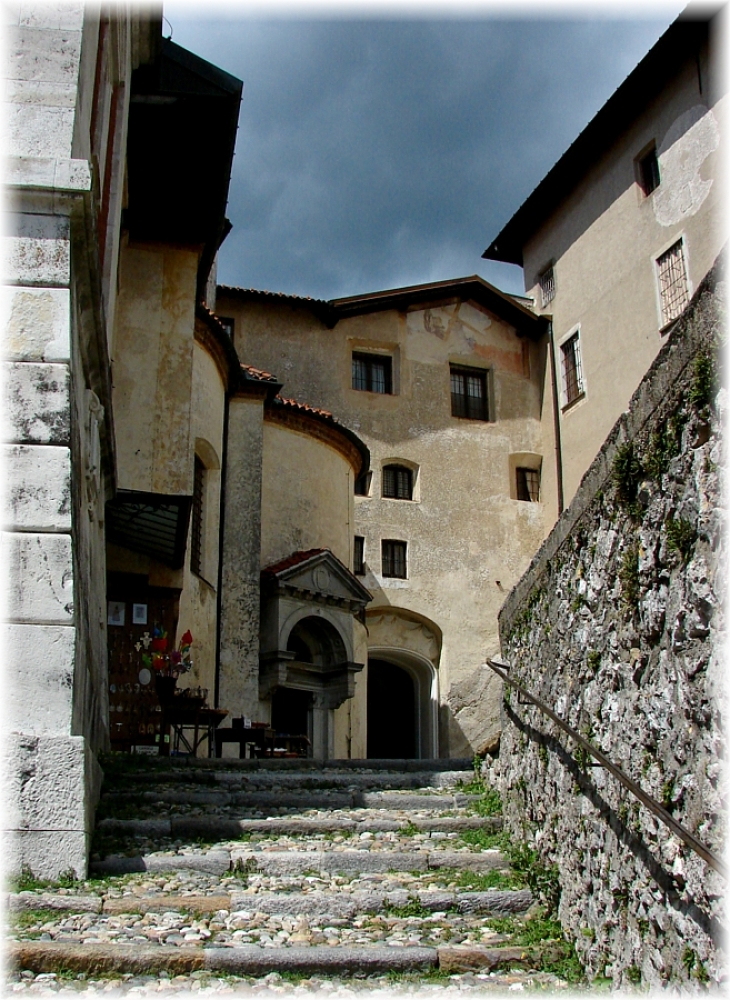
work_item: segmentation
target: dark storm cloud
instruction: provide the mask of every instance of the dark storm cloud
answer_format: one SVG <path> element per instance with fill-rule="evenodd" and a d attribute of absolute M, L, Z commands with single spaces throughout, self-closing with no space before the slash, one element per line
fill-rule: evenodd
<path fill-rule="evenodd" d="M 234 227 L 220 254 L 219 281 L 325 298 L 477 273 L 510 291 L 522 291 L 520 270 L 480 260 L 483 249 L 620 82 L 658 38 L 675 13 L 651 20 L 361 20 L 234 19 L 229 11 L 223 20 L 196 20 L 194 8 L 165 7 L 175 41 L 243 79 L 245 84 L 228 213 Z"/>

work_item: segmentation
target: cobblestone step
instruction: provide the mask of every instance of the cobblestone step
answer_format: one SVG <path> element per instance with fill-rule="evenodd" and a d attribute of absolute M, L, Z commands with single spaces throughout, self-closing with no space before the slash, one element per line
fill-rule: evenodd
<path fill-rule="evenodd" d="M 449 811 L 467 806 L 478 798 L 463 793 L 447 794 L 438 791 L 420 794 L 408 791 L 377 791 L 315 790 L 298 792 L 282 790 L 250 791 L 199 790 L 169 787 L 146 791 L 116 791 L 107 793 L 102 797 L 101 808 L 108 814 L 129 811 L 130 807 L 137 806 L 157 809 L 175 807 L 203 806 L 221 809 L 334 809 L 373 808 L 383 809 Z"/>

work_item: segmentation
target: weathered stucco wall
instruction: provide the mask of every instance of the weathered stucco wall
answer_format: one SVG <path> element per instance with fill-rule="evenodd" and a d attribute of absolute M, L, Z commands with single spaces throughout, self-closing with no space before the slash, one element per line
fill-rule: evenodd
<path fill-rule="evenodd" d="M 724 294 L 713 270 L 679 323 L 587 474 L 577 494 L 506 603 L 500 617 L 503 654 L 515 678 L 588 739 L 711 850 L 722 856 L 724 836 L 721 790 L 724 613 L 727 563 L 721 473 L 727 469 L 720 431 L 726 414 L 725 390 L 710 386 L 724 314 Z M 719 981 L 723 962 L 719 949 L 725 882 L 602 768 L 587 766 L 582 753 L 543 712 L 508 690 L 503 709 L 504 728 L 497 767 L 508 829 L 518 838 L 532 838 L 546 864 L 557 866 L 562 891 L 559 914 L 591 976 L 612 976 L 614 984 Z"/>
<path fill-rule="evenodd" d="M 541 308 L 540 274 L 552 264 L 556 295 L 542 310 L 552 315 L 559 371 L 561 343 L 579 330 L 584 397 L 561 411 L 565 501 L 569 503 L 592 460 L 664 343 L 656 259 L 679 239 L 683 239 L 690 295 L 701 284 L 727 238 L 723 222 L 720 146 L 726 127 L 727 100 L 717 100 L 723 90 L 718 77 L 721 60 L 711 59 L 707 49 L 696 53 L 688 44 L 686 60 L 658 98 L 639 108 L 611 149 L 589 169 L 567 198 L 556 203 L 550 215 L 524 246 L 524 275 L 527 292 Z M 656 147 L 661 183 L 649 196 L 642 193 L 636 160 L 654 142 Z M 552 442 L 552 412 L 545 410 L 545 442 Z M 552 486 L 553 470 L 550 466 L 546 485 Z"/>

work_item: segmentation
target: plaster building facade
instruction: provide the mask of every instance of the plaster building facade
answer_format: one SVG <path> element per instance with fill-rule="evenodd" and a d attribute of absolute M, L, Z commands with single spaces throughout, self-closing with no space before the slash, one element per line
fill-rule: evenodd
<path fill-rule="evenodd" d="M 560 457 L 546 465 L 542 483 L 554 517 L 553 498 L 567 506 L 598 450 L 664 343 L 668 333 L 718 256 L 726 237 L 721 184 L 721 141 L 726 130 L 727 102 L 722 86 L 718 15 L 713 18 L 705 10 L 695 19 L 690 11 L 675 22 L 607 102 L 495 238 L 482 256 L 523 266 L 526 291 L 538 313 L 551 319 L 556 378 L 555 420 L 546 408 L 544 427 L 546 449 Z"/>
<path fill-rule="evenodd" d="M 483 658 L 498 647 L 497 614 L 505 595 L 521 575 L 548 529 L 539 490 L 543 452 L 541 422 L 545 353 L 544 322 L 525 306 L 477 277 L 325 302 L 219 286 L 216 309 L 232 330 L 238 355 L 283 377 L 294 395 L 333 412 L 362 438 L 370 451 L 371 469 L 364 479 L 328 477 L 326 489 L 354 492 L 354 548 L 343 558 L 374 598 L 367 608 L 367 667 L 352 706 L 361 719 L 367 715 L 367 739 L 359 751 L 370 757 L 465 756 L 498 742 L 499 685 L 484 677 Z"/>

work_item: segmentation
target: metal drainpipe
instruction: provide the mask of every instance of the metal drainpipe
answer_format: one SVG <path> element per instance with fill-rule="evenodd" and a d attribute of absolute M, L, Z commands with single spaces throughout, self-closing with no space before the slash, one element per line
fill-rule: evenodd
<path fill-rule="evenodd" d="M 230 396 L 228 389 L 225 394 L 224 409 L 223 442 L 222 452 L 219 512 L 219 554 L 216 634 L 215 677 L 214 706 L 219 708 L 221 634 L 223 562 L 226 486 L 228 451 L 229 405 Z"/>
<path fill-rule="evenodd" d="M 557 370 L 552 319 L 548 318 L 548 333 L 551 361 L 551 375 L 553 406 L 557 487 L 558 516 L 563 513 L 564 505 L 562 453 L 559 399 L 557 377 Z"/>

